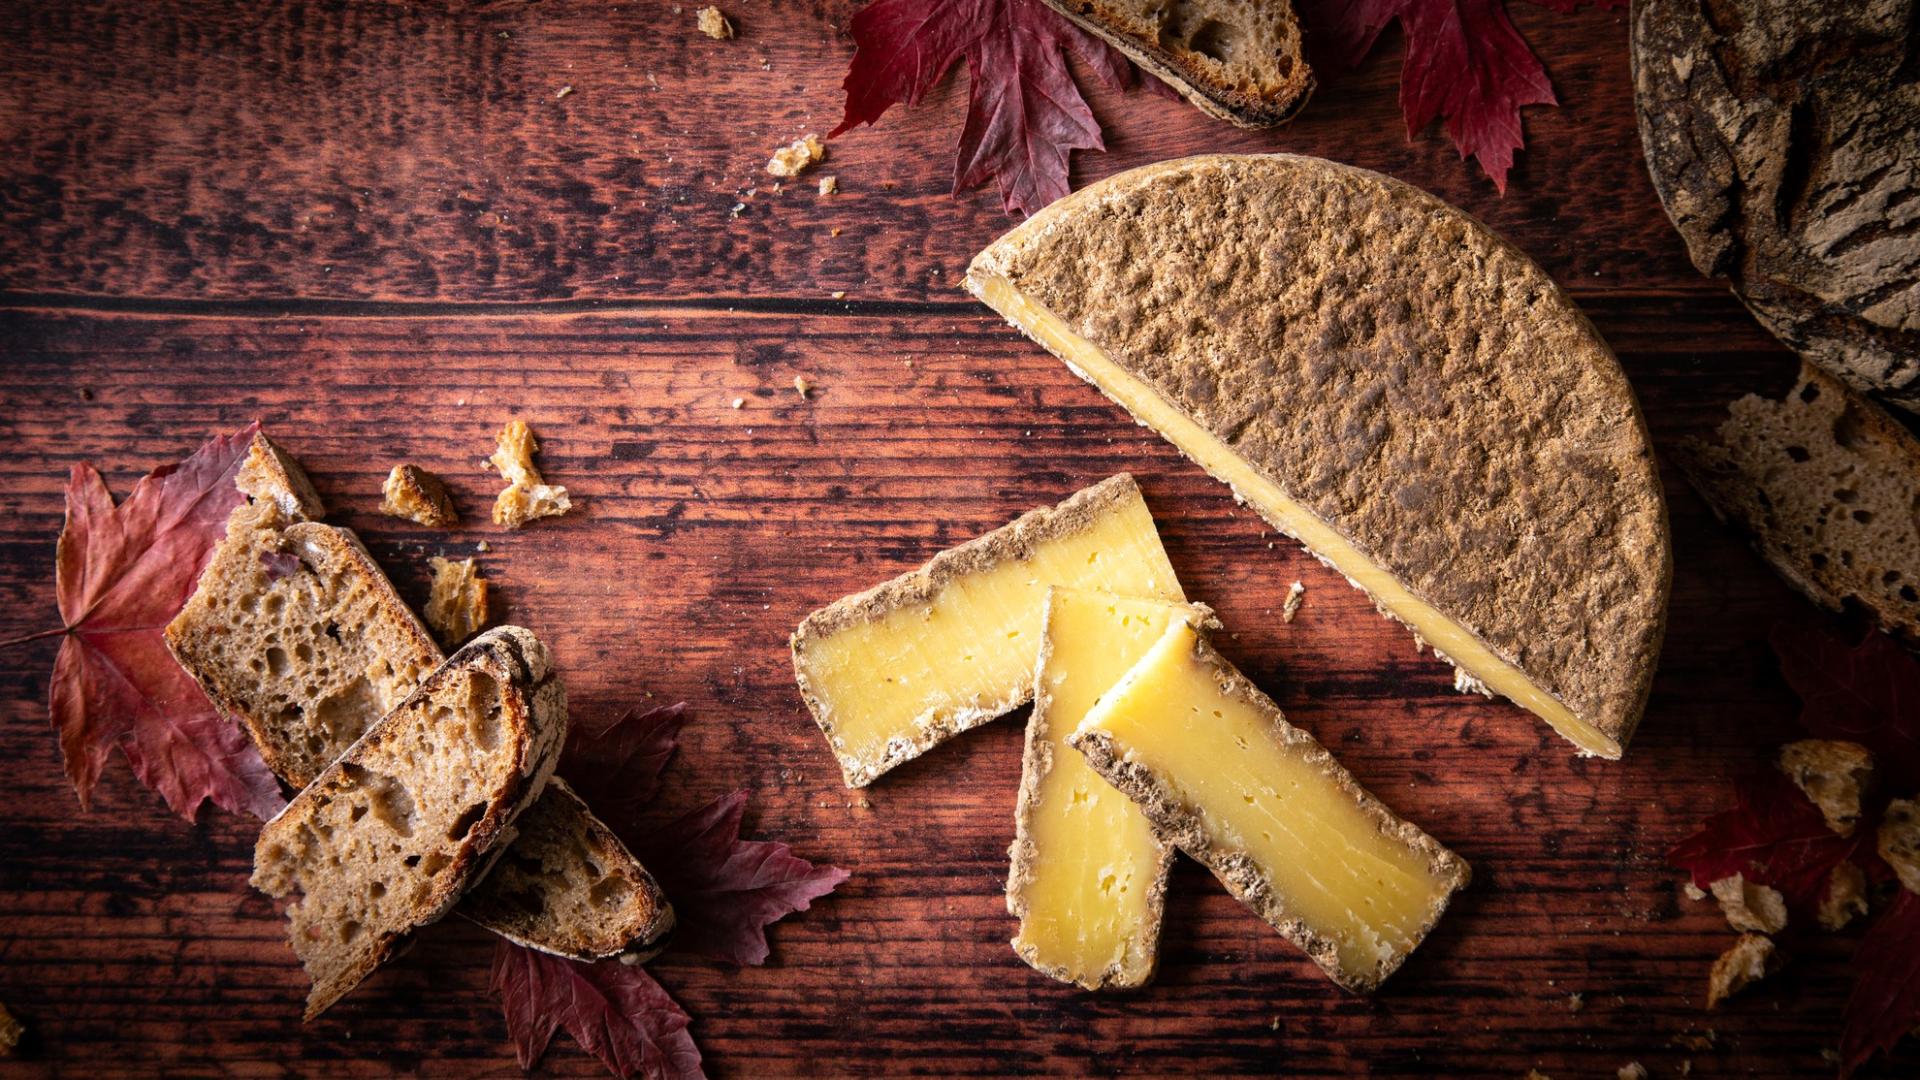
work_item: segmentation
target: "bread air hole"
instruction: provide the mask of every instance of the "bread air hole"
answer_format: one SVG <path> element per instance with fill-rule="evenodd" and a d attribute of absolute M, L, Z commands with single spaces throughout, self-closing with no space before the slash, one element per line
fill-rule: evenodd
<path fill-rule="evenodd" d="M 588 903 L 597 908 L 609 908 L 618 906 L 626 901 L 633 893 L 632 885 L 623 877 L 606 877 L 594 884 L 588 892 Z"/>
<path fill-rule="evenodd" d="M 484 815 L 487 808 L 485 801 L 469 806 L 454 822 L 448 832 L 448 839 L 457 842 L 463 840 Z"/>
<path fill-rule="evenodd" d="M 1238 30 L 1227 24 L 1211 19 L 1200 22 L 1186 42 L 1189 48 L 1223 64 L 1230 64 L 1239 52 L 1240 40 Z"/>
<path fill-rule="evenodd" d="M 468 735 L 472 742 L 483 750 L 491 750 L 498 745 L 500 738 L 500 701 L 498 684 L 492 677 L 476 672 L 469 679 Z"/>
<path fill-rule="evenodd" d="M 335 745 L 343 747 L 358 739 L 371 719 L 380 715 L 379 704 L 372 686 L 365 677 L 361 677 L 320 701 L 315 708 L 315 720 L 332 738 Z"/>
<path fill-rule="evenodd" d="M 277 646 L 271 646 L 265 652 L 265 660 L 268 671 L 273 677 L 285 677 L 290 667 L 289 658 L 284 650 Z"/>

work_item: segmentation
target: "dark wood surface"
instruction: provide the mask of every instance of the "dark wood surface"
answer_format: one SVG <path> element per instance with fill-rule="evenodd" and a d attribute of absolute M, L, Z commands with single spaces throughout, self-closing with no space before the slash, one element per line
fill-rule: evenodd
<path fill-rule="evenodd" d="M 1836 1039 L 1854 935 L 1812 940 L 1776 981 L 1706 1014 L 1705 971 L 1733 936 L 1715 909 L 1685 902 L 1663 852 L 1729 798 L 1726 783 L 1789 733 L 1794 706 L 1762 642 L 1773 620 L 1815 618 L 1668 472 L 1677 566 L 1668 645 L 1645 723 L 1625 762 L 1583 761 L 1519 709 L 1451 693 L 1448 673 L 1334 575 L 1272 535 L 1178 454 L 955 290 L 964 261 L 1008 224 L 992 196 L 947 196 L 961 86 L 832 144 L 843 195 L 821 199 L 806 182 L 776 193 L 761 168 L 774 145 L 836 121 L 852 3 L 734 2 L 739 40 L 710 43 L 665 3 L 4 3 L 0 19 L 0 574 L 0 640 L 55 625 L 51 562 L 67 465 L 92 460 L 121 495 L 142 471 L 256 415 L 306 463 L 340 522 L 358 530 L 411 599 L 422 599 L 427 555 L 476 553 L 515 619 L 547 636 L 562 663 L 577 716 L 607 716 L 637 702 L 687 699 L 696 711 L 665 798 L 686 807 L 738 786 L 753 790 L 750 829 L 854 872 L 840 892 L 774 929 L 772 963 L 747 971 L 669 955 L 654 970 L 684 1006 L 714 1076 L 1056 1073 L 1602 1076 L 1635 1059 L 1664 1076 L 1817 1075 Z M 1345 995 L 1190 863 L 1175 875 L 1159 981 L 1139 994 L 1098 998 L 1048 982 L 1015 959 L 1001 893 L 1019 759 L 1019 717 L 969 735 L 859 793 L 847 792 L 793 689 L 784 636 L 807 611 L 1121 468 L 1140 477 L 1187 591 L 1221 610 L 1225 649 L 1379 795 L 1470 859 L 1477 879 L 1410 964 L 1371 1000 Z M 486 935 L 449 921 L 316 1024 L 299 1023 L 303 981 L 271 904 L 245 886 L 255 822 L 213 812 L 183 824 L 115 763 L 88 814 L 66 786 L 44 708 L 54 640 L 0 652 L 0 999 L 34 1026 L 38 1055 L 0 1075 L 511 1075 L 518 1070 L 486 981 Z M 1199 150 L 1292 148 L 1378 168 L 1442 194 L 1502 230 L 1567 285 L 1619 352 L 1664 448 L 1742 391 L 1782 386 L 1793 363 L 1721 288 L 1696 277 L 1651 192 L 1632 123 L 1624 14 L 1515 8 L 1566 106 L 1527 113 L 1528 144 L 1504 200 L 1435 132 L 1407 141 L 1395 102 L 1395 45 L 1276 134 L 1238 133 L 1158 95 L 1091 93 L 1112 152 L 1078 156 L 1075 181 Z M 402 459 L 440 471 L 474 521 L 498 484 L 483 463 L 492 430 L 512 415 L 536 426 L 549 475 L 576 493 L 576 513 L 509 536 L 485 523 L 434 533 L 377 515 L 379 479 Z M 601 1067 L 560 1035 L 542 1071 L 592 1077 Z M 1278 622 L 1279 600 L 1296 577 L 1310 590 L 1296 623 Z M 1715 1048 L 1689 1051 L 1672 1040 L 1712 1028 Z"/>

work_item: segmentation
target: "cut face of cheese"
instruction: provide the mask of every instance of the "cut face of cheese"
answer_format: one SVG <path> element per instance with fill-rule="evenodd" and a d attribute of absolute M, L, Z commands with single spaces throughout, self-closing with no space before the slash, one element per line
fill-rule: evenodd
<path fill-rule="evenodd" d="M 1632 388 L 1605 343 L 1541 269 L 1465 214 L 1390 178 L 1308 157 L 1215 155 L 1158 164 L 1116 176 L 1053 204 L 979 254 L 968 271 L 967 288 L 1217 478 L 1278 529 L 1296 538 L 1458 669 L 1457 686 L 1513 699 L 1588 754 L 1619 758 L 1643 711 L 1662 641 L 1671 568 L 1664 497 Z"/>
<path fill-rule="evenodd" d="M 1175 622 L 1133 668 L 1092 708 L 1069 739 L 1097 772 L 1135 801 L 1163 835 L 1214 872 L 1228 890 L 1306 952 L 1339 986 L 1362 993 L 1376 988 L 1424 938 L 1470 874 L 1464 861 L 1373 798 L 1310 736 L 1288 724 L 1273 703 L 1225 660 L 1187 622 Z"/>
<path fill-rule="evenodd" d="M 1046 590 L 1056 584 L 1176 601 L 1184 598 L 1136 483 L 1122 473 L 1087 489 L 1055 507 L 1034 510 L 1000 529 L 937 556 L 923 567 L 808 615 L 791 639 L 796 676 L 803 697 L 839 761 L 847 784 L 856 788 L 954 735 L 982 724 L 1029 700 L 1040 645 Z"/>
<path fill-rule="evenodd" d="M 1065 741 L 1088 711 L 1176 622 L 1204 623 L 1211 615 L 1204 607 L 1057 587 L 1049 592 L 1032 712 L 1028 726 L 1007 894 L 1010 912 L 1021 922 L 1012 947 L 1028 964 L 1051 977 L 1089 989 L 1138 987 L 1154 974 L 1166 882 L 1174 849 L 1159 840 L 1142 811 L 1095 773 Z"/>

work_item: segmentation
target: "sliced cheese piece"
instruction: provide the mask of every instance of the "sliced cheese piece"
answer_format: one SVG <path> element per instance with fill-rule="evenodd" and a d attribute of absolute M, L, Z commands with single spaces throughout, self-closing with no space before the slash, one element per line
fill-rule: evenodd
<path fill-rule="evenodd" d="M 1009 910 L 1021 923 L 1012 948 L 1030 965 L 1049 976 L 1092 990 L 1143 986 L 1154 973 L 1167 876 L 1173 854 L 1133 802 L 1102 779 L 1065 741 L 1090 709 L 1176 622 L 1205 623 L 1212 616 L 1206 607 L 1059 587 L 1049 590 L 1032 710 L 1028 724 L 1007 893 Z"/>
<path fill-rule="evenodd" d="M 1100 775 L 1135 801 L 1164 836 L 1215 873 L 1229 891 L 1306 952 L 1341 987 L 1361 993 L 1375 989 L 1425 937 L 1471 872 L 1464 861 L 1366 792 L 1312 737 L 1287 723 L 1274 703 L 1215 651 L 1191 624 L 1177 621 L 1093 708 L 1068 740 Z"/>
<path fill-rule="evenodd" d="M 1047 587 L 1058 584 L 1178 601 L 1184 598 L 1137 485 L 1129 474 L 1120 474 L 1071 496 L 1056 507 L 1038 509 L 991 533 L 942 553 L 920 568 L 809 614 L 790 639 L 799 691 L 838 759 L 847 785 L 856 788 L 960 732 L 979 726 L 1026 702 L 1031 696 Z"/>
<path fill-rule="evenodd" d="M 1505 696 L 1537 714 L 1584 752 L 1617 759 L 1641 716 L 1663 637 L 1671 567 L 1665 506 L 1649 441 L 1631 389 L 1606 344 L 1538 266 L 1468 216 L 1422 192 L 1376 174 L 1307 157 L 1217 155 L 1169 162 L 1124 173 L 1056 202 L 980 254 L 968 270 L 967 288 L 1220 480 L 1271 523 L 1341 573 L 1458 669 L 1457 687 Z"/>

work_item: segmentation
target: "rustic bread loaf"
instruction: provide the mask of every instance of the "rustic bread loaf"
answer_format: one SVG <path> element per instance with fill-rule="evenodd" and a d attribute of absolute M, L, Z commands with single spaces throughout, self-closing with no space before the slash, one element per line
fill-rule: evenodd
<path fill-rule="evenodd" d="M 1304 106 L 1316 83 L 1304 57 L 1301 23 L 1288 0 L 1046 0 L 1048 5 L 1078 25 L 1113 45 L 1138 65 L 1174 88 L 1205 113 L 1245 128 L 1271 127 L 1289 120 Z"/>
<path fill-rule="evenodd" d="M 567 723 L 565 692 L 552 670 L 547 650 L 530 631 L 504 626 L 482 636 L 455 654 L 264 827 L 255 850 L 254 886 L 274 897 L 302 893 L 288 909 L 290 942 L 314 981 L 305 1015 L 316 1017 L 395 952 L 406 934 L 445 915 L 470 884 L 482 876 L 514 836 L 512 823 L 546 786 L 564 740 Z"/>
<path fill-rule="evenodd" d="M 676 919 L 658 884 L 607 826 L 592 815 L 584 801 L 559 777 L 553 778 L 539 800 L 517 822 L 518 837 L 489 876 L 469 893 L 458 912 L 508 939 L 532 948 L 585 961 L 619 955 L 635 962 L 651 958 L 663 948 Z"/>
<path fill-rule="evenodd" d="M 1796 386 L 1779 402 L 1751 394 L 1732 403 L 1715 440 L 1687 440 L 1675 456 L 1684 474 L 1719 516 L 1752 532 L 1757 550 L 1785 580 L 1820 605 L 1837 611 L 1852 602 L 1868 612 L 1881 628 L 1912 646 L 1920 646 L 1920 440 L 1845 382 L 1807 363 Z"/>

